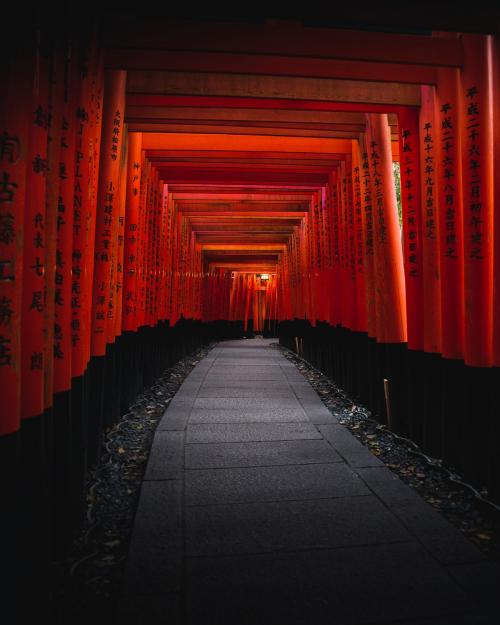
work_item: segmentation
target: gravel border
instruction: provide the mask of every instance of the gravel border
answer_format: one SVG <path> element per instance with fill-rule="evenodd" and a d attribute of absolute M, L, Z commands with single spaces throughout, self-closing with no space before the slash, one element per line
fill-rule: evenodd
<path fill-rule="evenodd" d="M 67 556 L 53 565 L 53 588 L 54 624 L 73 625 L 80 623 L 113 623 L 116 606 L 119 597 L 140 490 L 156 428 L 168 405 L 188 374 L 213 349 L 213 345 L 205 346 L 166 369 L 153 385 L 142 393 L 119 422 L 106 432 L 99 467 L 89 475 L 86 487 L 86 516 L 82 527 Z"/>
<path fill-rule="evenodd" d="M 500 561 L 500 506 L 488 501 L 488 493 L 484 490 L 478 491 L 468 484 L 454 469 L 445 466 L 441 460 L 429 457 L 412 441 L 395 434 L 374 419 L 367 408 L 351 399 L 347 394 L 330 379 L 306 361 L 287 348 L 277 343 L 272 343 L 289 361 L 293 362 L 316 391 L 325 405 L 338 420 L 345 427 L 383 463 L 401 479 L 415 490 L 450 522 L 481 549 L 492 558 Z"/>

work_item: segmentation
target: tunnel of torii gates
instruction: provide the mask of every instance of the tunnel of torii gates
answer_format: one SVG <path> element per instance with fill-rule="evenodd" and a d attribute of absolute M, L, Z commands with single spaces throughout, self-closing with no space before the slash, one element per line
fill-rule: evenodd
<path fill-rule="evenodd" d="M 85 476 L 97 462 L 104 433 L 164 368 L 207 341 L 265 333 L 303 356 L 369 408 L 380 421 L 413 440 L 498 498 L 500 345 L 500 113 L 500 44 L 496 34 L 444 32 L 413 34 L 308 27 L 293 22 L 231 23 L 104 19 L 87 27 L 77 17 L 53 28 L 49 22 L 22 31 L 2 58 L 4 82 L 0 104 L 0 358 L 2 478 L 9 482 L 3 501 L 21 491 L 20 511 L 30 532 L 22 537 L 32 554 L 43 543 L 41 558 L 50 557 L 81 519 Z M 393 162 L 400 163 L 400 219 Z"/>

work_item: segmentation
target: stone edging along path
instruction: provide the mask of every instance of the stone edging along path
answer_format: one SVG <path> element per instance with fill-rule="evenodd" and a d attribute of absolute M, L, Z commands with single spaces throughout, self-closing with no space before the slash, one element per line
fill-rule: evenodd
<path fill-rule="evenodd" d="M 490 505 L 484 503 L 475 496 L 473 491 L 450 478 L 450 474 L 460 478 L 454 471 L 442 465 L 439 460 L 429 459 L 412 441 L 397 436 L 371 417 L 370 411 L 350 398 L 330 379 L 292 351 L 276 343 L 275 347 L 290 361 L 294 363 L 302 374 L 316 391 L 324 404 L 350 432 L 396 475 L 415 490 L 431 505 L 484 552 L 500 562 L 500 506 L 497 511 Z"/>

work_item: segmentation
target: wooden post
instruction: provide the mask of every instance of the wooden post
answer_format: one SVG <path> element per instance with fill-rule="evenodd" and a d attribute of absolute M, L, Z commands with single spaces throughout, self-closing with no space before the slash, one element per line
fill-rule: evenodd
<path fill-rule="evenodd" d="M 468 365 L 482 367 L 492 365 L 492 359 L 493 235 L 493 142 L 492 75 L 492 41 L 490 36 L 463 35 L 464 51 L 464 65 L 461 78 L 463 124 L 462 129 L 463 142 L 462 147 L 464 222 L 464 230 L 465 340 L 465 361 Z"/>
<path fill-rule="evenodd" d="M 45 204 L 47 167 L 47 151 L 49 120 L 48 60 L 38 52 L 36 72 L 34 78 L 34 91 L 32 95 L 32 109 L 29 121 L 29 143 L 26 162 L 27 166 L 26 186 L 29 191 L 26 195 L 24 210 L 24 226 L 22 318 L 22 379 L 21 412 L 22 419 L 41 415 L 44 411 L 44 302 L 45 280 Z"/>
<path fill-rule="evenodd" d="M 98 199 L 96 218 L 94 283 L 92 305 L 92 356 L 105 356 L 107 338 L 107 320 L 109 312 L 109 289 L 113 248 L 113 233 L 118 217 L 119 189 L 119 172 L 123 127 L 126 72 L 121 71 L 111 71 L 106 74 L 103 119 Z"/>
<path fill-rule="evenodd" d="M 421 198 L 420 154 L 419 135 L 419 120 L 418 111 L 411 109 L 406 109 L 398 115 L 399 127 L 401 191 L 403 238 L 404 262 L 406 288 L 406 301 L 408 332 L 408 347 L 412 350 L 421 351 L 424 345 L 423 332 L 423 308 L 422 229 L 421 225 L 422 219 Z"/>

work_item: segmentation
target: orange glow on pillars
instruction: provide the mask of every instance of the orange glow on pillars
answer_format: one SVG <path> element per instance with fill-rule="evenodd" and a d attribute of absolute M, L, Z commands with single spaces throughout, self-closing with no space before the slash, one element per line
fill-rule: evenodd
<path fill-rule="evenodd" d="M 137 281 L 139 254 L 139 211 L 141 176 L 141 155 L 142 133 L 133 132 L 128 134 L 129 140 L 127 163 L 126 194 L 124 242 L 123 280 L 122 325 L 124 331 L 136 331 L 138 326 L 137 313 L 138 286 Z"/>
<path fill-rule="evenodd" d="M 436 120 L 436 105 L 435 88 L 430 86 L 422 86 L 422 103 L 420 113 L 420 148 L 422 196 L 422 277 L 424 286 L 423 293 L 423 307 L 424 351 L 431 353 L 441 353 L 441 309 L 439 253 L 439 213 L 440 209 L 436 183 L 437 151 L 438 136 Z"/>
<path fill-rule="evenodd" d="M 118 218 L 119 190 L 119 172 L 121 148 L 123 133 L 124 107 L 126 71 L 109 71 L 105 78 L 104 102 L 98 196 L 96 216 L 94 282 L 92 305 L 92 348 L 91 352 L 93 356 L 104 356 L 106 351 L 109 292 L 113 246 L 113 240 L 115 225 Z"/>
<path fill-rule="evenodd" d="M 341 321 L 341 313 L 340 304 L 341 300 L 340 293 L 341 286 L 340 265 L 340 248 L 339 215 L 338 174 L 338 170 L 336 169 L 330 174 L 330 183 L 331 203 L 330 210 L 332 229 L 332 260 L 331 281 L 332 283 L 330 287 L 332 291 L 331 300 L 331 317 L 333 326 L 338 325 Z"/>
<path fill-rule="evenodd" d="M 114 321 L 113 327 L 109 329 L 110 333 L 109 339 L 112 343 L 116 337 L 121 335 L 123 322 L 123 279 L 124 275 L 123 271 L 124 253 L 125 223 L 127 184 L 128 142 L 128 134 L 126 124 L 122 145 L 122 152 L 120 166 L 120 174 L 119 193 L 120 197 L 117 224 L 116 226 L 115 251 L 116 258 L 115 263 L 115 280 L 113 285 Z"/>
<path fill-rule="evenodd" d="M 364 244 L 365 234 L 364 230 L 361 179 L 362 175 L 360 145 L 359 140 L 353 140 L 352 163 L 353 199 L 354 223 L 354 261 L 355 265 L 354 270 L 356 274 L 356 302 L 357 330 L 365 333 L 367 329 L 366 302 L 365 264 L 364 255 Z"/>
<path fill-rule="evenodd" d="M 76 126 L 73 201 L 73 242 L 71 279 L 71 339 L 72 347 L 71 366 L 72 378 L 83 375 L 87 364 L 90 344 L 90 319 L 91 293 L 94 257 L 95 197 L 95 165 L 99 155 L 94 148 L 97 132 L 100 127 L 100 108 L 96 110 L 101 101 L 100 84 L 100 71 L 98 67 L 97 54 L 94 43 L 89 45 L 88 56 L 86 50 L 82 50 L 81 55 L 77 60 L 77 75 L 81 76 L 77 101 L 73 114 Z"/>
<path fill-rule="evenodd" d="M 494 211 L 494 265 L 493 288 L 493 366 L 500 367 L 500 39 L 497 34 L 494 39 L 493 58 L 493 83 L 494 111 L 493 124 L 494 168 L 495 173 L 494 180 L 494 198 L 495 202 Z"/>
<path fill-rule="evenodd" d="M 375 276 L 374 269 L 375 259 L 374 236 L 374 208 L 369 163 L 369 149 L 367 136 L 363 133 L 360 137 L 361 159 L 361 195 L 363 222 L 363 236 L 364 262 L 366 293 L 365 294 L 367 331 L 370 337 L 376 338 L 377 332 L 375 290 Z"/>
<path fill-rule="evenodd" d="M 464 269 L 462 167 L 462 109 L 459 70 L 441 67 L 438 71 L 438 83 L 437 90 L 438 106 L 439 134 L 437 178 L 438 184 L 440 254 L 442 355 L 446 358 L 459 359 L 464 358 Z"/>
<path fill-rule="evenodd" d="M 420 143 L 419 136 L 419 112 L 413 109 L 406 109 L 398 115 L 401 159 L 400 164 L 403 242 L 404 264 L 406 284 L 406 301 L 408 332 L 408 347 L 413 350 L 422 350 L 424 346 L 423 329 L 423 303 L 422 230 L 421 223 L 426 210 L 422 205 Z"/>
<path fill-rule="evenodd" d="M 19 64 L 11 63 L 3 96 L 0 100 L 0 130 L 3 134 L 4 148 L 0 157 L 0 352 L 0 391 L 2 399 L 2 407 L 0 421 L 0 436 L 18 431 L 20 423 L 21 370 L 21 333 L 23 258 L 23 239 L 25 184 L 28 163 L 27 162 L 29 129 L 26 121 L 32 113 L 32 59 L 23 53 L 18 56 Z"/>
<path fill-rule="evenodd" d="M 58 217 L 61 141 L 63 119 L 65 60 L 62 48 L 55 44 L 50 61 L 50 81 L 49 100 L 50 120 L 48 136 L 47 162 L 48 166 L 46 191 L 45 248 L 45 277 L 44 338 L 45 345 L 44 356 L 44 406 L 46 410 L 53 404 L 54 380 L 54 361 L 58 356 L 54 349 L 55 323 L 55 297 Z"/>
<path fill-rule="evenodd" d="M 474 366 L 490 366 L 492 361 L 493 261 L 493 153 L 492 66 L 492 45 L 491 36 L 463 34 L 464 52 L 464 64 L 461 77 L 463 124 L 462 164 L 463 180 L 465 317 L 465 363 Z"/>
<path fill-rule="evenodd" d="M 372 183 L 374 218 L 374 236 L 375 258 L 374 267 L 377 313 L 377 341 L 389 343 L 398 343 L 407 341 L 405 289 L 402 252 L 395 191 L 393 176 L 390 137 L 387 114 L 366 114 L 367 121 L 370 176 Z"/>
<path fill-rule="evenodd" d="M 26 195 L 24 215 L 24 238 L 22 314 L 22 373 L 21 418 L 28 418 L 42 414 L 44 409 L 44 341 L 43 337 L 44 321 L 45 261 L 45 207 L 47 164 L 47 145 L 49 121 L 48 78 L 47 60 L 38 53 L 38 66 L 35 74 L 34 91 L 31 95 L 32 111 L 29 122 L 29 144 L 27 154 L 27 163 L 26 186 L 29 191 Z"/>
<path fill-rule="evenodd" d="M 77 85 L 77 67 L 72 55 L 69 45 L 65 57 L 66 70 L 64 76 L 63 108 L 61 124 L 62 129 L 59 174 L 57 217 L 57 247 L 55 269 L 54 355 L 54 392 L 61 392 L 69 390 L 71 385 L 71 359 L 72 355 L 71 332 L 71 302 L 72 292 L 71 283 L 72 279 L 71 272 L 73 241 L 73 199 L 75 179 L 76 133 L 77 121 L 75 115 L 78 94 Z"/>

